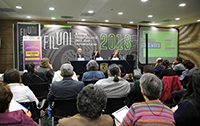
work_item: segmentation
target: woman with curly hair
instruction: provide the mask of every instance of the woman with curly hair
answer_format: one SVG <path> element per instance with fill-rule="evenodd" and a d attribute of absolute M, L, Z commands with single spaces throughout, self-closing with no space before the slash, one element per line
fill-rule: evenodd
<path fill-rule="evenodd" d="M 38 67 L 37 65 L 36 71 L 39 72 L 41 72 L 45 74 L 48 79 L 49 83 L 53 82 L 52 81 L 52 79 L 54 75 L 53 68 L 51 64 L 49 63 L 49 59 L 47 58 L 43 58 L 40 63 Z"/>

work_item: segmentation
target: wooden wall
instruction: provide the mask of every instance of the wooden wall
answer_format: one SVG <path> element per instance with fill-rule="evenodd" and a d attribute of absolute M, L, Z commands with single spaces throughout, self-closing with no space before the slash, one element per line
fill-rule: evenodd
<path fill-rule="evenodd" d="M 200 23 L 194 23 L 196 24 L 191 24 L 178 27 L 179 31 L 179 56 L 183 58 L 185 60 L 191 60 L 194 64 L 195 62 L 195 68 L 200 69 Z"/>

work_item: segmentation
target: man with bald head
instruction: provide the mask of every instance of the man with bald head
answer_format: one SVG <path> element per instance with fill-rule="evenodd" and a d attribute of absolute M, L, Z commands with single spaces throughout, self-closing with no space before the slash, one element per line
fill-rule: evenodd
<path fill-rule="evenodd" d="M 158 76 L 164 68 L 162 65 L 162 63 L 163 59 L 159 57 L 159 58 L 156 59 L 156 64 L 154 69 L 155 75 L 157 75 Z"/>

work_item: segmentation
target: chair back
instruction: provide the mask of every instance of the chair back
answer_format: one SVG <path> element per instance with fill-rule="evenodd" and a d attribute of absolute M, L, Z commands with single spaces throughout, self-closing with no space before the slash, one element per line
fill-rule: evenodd
<path fill-rule="evenodd" d="M 43 100 L 41 99 L 46 99 L 47 95 L 49 91 L 49 83 L 47 82 L 43 82 L 45 83 L 26 83 L 25 85 L 29 87 L 33 92 L 39 101 Z"/>
<path fill-rule="evenodd" d="M 171 100 L 172 96 L 171 98 L 171 94 L 173 91 L 182 90 L 181 82 L 180 81 L 178 76 L 164 76 L 162 79 L 164 83 L 164 89 L 160 97 L 161 100 L 164 101 Z"/>
<path fill-rule="evenodd" d="M 59 99 L 55 99 L 54 98 L 53 103 L 51 107 L 52 110 L 51 115 L 54 117 L 60 118 L 65 117 L 72 116 L 78 113 L 78 111 L 76 105 L 76 101 L 77 101 L 76 99 L 68 100 Z"/>
<path fill-rule="evenodd" d="M 126 104 L 127 106 L 127 97 L 122 97 L 124 98 L 108 98 L 107 101 L 106 110 L 105 108 L 104 114 L 111 114 L 117 110 L 125 106 Z"/>
<path fill-rule="evenodd" d="M 20 102 L 20 104 L 27 108 L 31 113 L 32 114 L 31 118 L 35 121 L 37 121 L 40 117 L 40 109 L 37 108 L 35 101 L 31 102 Z"/>
<path fill-rule="evenodd" d="M 176 72 L 175 70 L 175 75 L 179 76 L 183 74 L 181 73 L 185 70 L 177 70 Z"/>
<path fill-rule="evenodd" d="M 89 84 L 94 84 L 98 81 L 97 80 L 95 81 L 84 81 L 84 86 L 87 86 Z"/>

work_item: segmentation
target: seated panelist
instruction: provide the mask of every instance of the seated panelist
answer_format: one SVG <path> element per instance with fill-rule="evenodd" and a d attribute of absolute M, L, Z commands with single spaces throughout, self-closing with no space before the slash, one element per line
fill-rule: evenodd
<path fill-rule="evenodd" d="M 74 55 L 75 59 L 82 58 L 84 58 L 84 54 L 82 53 L 82 49 L 80 48 L 78 48 L 77 53 Z"/>
<path fill-rule="evenodd" d="M 115 58 L 119 58 L 120 60 L 119 51 L 117 50 L 115 50 L 112 54 L 110 58 L 110 59 Z"/>
<path fill-rule="evenodd" d="M 92 59 L 96 60 L 94 59 L 101 57 L 99 53 L 97 48 L 96 48 L 93 53 L 92 55 Z"/>

